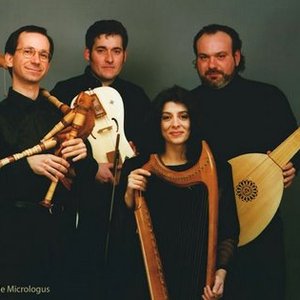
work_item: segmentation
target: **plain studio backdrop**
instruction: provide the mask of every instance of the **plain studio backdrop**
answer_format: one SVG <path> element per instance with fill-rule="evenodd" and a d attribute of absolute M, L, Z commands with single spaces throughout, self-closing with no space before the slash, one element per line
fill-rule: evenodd
<path fill-rule="evenodd" d="M 116 19 L 122 22 L 127 29 L 129 36 L 128 59 L 121 76 L 142 86 L 152 99 L 159 91 L 176 83 L 188 89 L 192 89 L 199 84 L 199 78 L 192 64 L 194 58 L 192 47 L 193 38 L 197 31 L 205 25 L 212 23 L 227 24 L 238 31 L 243 42 L 243 51 L 246 57 L 246 69 L 242 75 L 248 78 L 274 84 L 280 88 L 287 96 L 298 121 L 300 120 L 300 92 L 299 75 L 300 61 L 299 57 L 300 47 L 300 2 L 296 0 L 254 0 L 250 1 L 236 0 L 132 0 L 69 0 L 29 0 L 25 1 L 13 0 L 0 0 L 1 9 L 0 16 L 0 52 L 4 52 L 4 46 L 9 34 L 19 27 L 32 24 L 46 27 L 55 44 L 55 50 L 50 71 L 42 86 L 50 90 L 57 81 L 82 73 L 86 63 L 83 58 L 84 40 L 85 32 L 91 24 L 100 19 Z M 287 268 L 287 300 L 299 299 L 300 247 L 299 232 L 300 228 L 299 211 L 300 178 L 297 178 L 292 187 L 285 191 L 281 204 L 285 228 Z M 1 69 L 0 74 L 0 96 L 2 100 L 10 83 L 9 75 Z M 276 261 L 273 270 L 276 272 Z"/>

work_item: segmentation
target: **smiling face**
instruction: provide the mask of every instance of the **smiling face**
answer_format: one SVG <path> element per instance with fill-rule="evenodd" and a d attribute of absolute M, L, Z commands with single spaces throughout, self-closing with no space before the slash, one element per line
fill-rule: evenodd
<path fill-rule="evenodd" d="M 50 53 L 50 45 L 49 41 L 47 37 L 39 33 L 31 32 L 22 32 L 19 36 L 16 50 L 13 55 L 8 53 L 5 54 L 6 63 L 8 67 L 12 68 L 12 75 L 13 87 L 24 86 L 28 84 L 32 85 L 38 85 L 41 80 L 47 73 L 49 69 L 50 65 L 49 60 L 43 59 L 43 53 Z M 32 57 L 27 57 L 24 54 L 24 49 L 33 49 L 36 51 Z"/>
<path fill-rule="evenodd" d="M 95 38 L 94 44 L 91 51 L 89 49 L 85 49 L 84 55 L 85 59 L 90 60 L 90 66 L 93 72 L 101 81 L 103 85 L 108 85 L 112 83 L 121 71 L 126 60 L 127 56 L 126 50 L 122 47 L 122 37 L 119 35 L 109 35 L 101 34 L 99 37 Z"/>
<path fill-rule="evenodd" d="M 224 32 L 219 31 L 214 34 L 203 34 L 199 39 L 196 44 L 197 51 L 196 66 L 199 75 L 203 83 L 211 87 L 216 88 L 221 88 L 228 84 L 234 75 L 236 68 L 239 64 L 241 56 L 240 51 L 232 52 L 232 42 L 231 38 L 228 34 Z"/>
<path fill-rule="evenodd" d="M 165 103 L 162 110 L 161 121 L 161 132 L 166 144 L 171 145 L 184 145 L 188 139 L 190 135 L 190 119 L 188 111 L 186 106 L 181 103 L 177 103 L 173 101 L 170 101 Z"/>

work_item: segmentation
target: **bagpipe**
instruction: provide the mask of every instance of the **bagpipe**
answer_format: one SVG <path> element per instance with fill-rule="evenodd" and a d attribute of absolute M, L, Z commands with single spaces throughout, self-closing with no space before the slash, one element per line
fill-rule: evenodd
<path fill-rule="evenodd" d="M 78 95 L 76 99 L 76 104 L 72 110 L 68 105 L 63 103 L 53 96 L 46 90 L 42 89 L 40 93 L 44 96 L 64 114 L 63 118 L 41 139 L 40 143 L 19 153 L 15 153 L 0 160 L 0 168 L 1 168 L 16 161 L 42 152 L 51 149 L 55 149 L 54 154 L 58 156 L 62 156 L 61 151 L 63 142 L 69 140 L 79 137 L 85 140 L 94 126 L 94 112 L 92 109 L 92 99 L 90 96 L 83 92 Z M 46 194 L 44 199 L 39 203 L 51 210 L 53 196 L 59 181 L 52 181 Z M 66 178 L 61 180 L 64 185 L 67 189 L 71 188 L 70 180 Z M 72 173 L 72 169 L 70 169 L 68 173 Z"/>
<path fill-rule="evenodd" d="M 114 89 L 110 87 L 100 87 L 82 92 L 73 99 L 70 107 L 62 102 L 45 90 L 42 90 L 42 94 L 54 105 L 62 112 L 64 116 L 60 122 L 54 126 L 52 130 L 44 136 L 39 144 L 34 146 L 19 153 L 14 154 L 0 160 L 0 168 L 15 161 L 56 147 L 55 154 L 59 156 L 62 149 L 59 145 L 65 140 L 80 137 L 84 139 L 88 139 L 92 148 L 93 156 L 98 163 L 102 163 L 109 162 L 113 163 L 113 174 L 115 179 L 113 184 L 112 199 L 114 198 L 114 192 L 120 173 L 118 166 L 127 158 L 134 156 L 135 154 L 124 133 L 124 110 L 123 101 L 119 93 Z M 47 207 L 51 207 L 53 194 L 57 186 L 57 182 L 52 182 L 44 200 L 40 203 Z M 4 55 L 0 53 L 0 67 L 7 69 Z M 70 189 L 70 185 L 68 179 L 63 179 L 62 182 L 66 188 Z M 113 199 L 111 205 L 113 207 Z"/>

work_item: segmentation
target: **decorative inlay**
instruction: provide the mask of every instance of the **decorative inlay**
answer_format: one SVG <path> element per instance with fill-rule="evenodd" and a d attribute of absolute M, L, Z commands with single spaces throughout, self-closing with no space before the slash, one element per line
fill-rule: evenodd
<path fill-rule="evenodd" d="M 236 187 L 236 194 L 240 200 L 247 202 L 254 200 L 257 197 L 258 193 L 258 189 L 256 184 L 253 181 L 249 180 L 241 180 Z"/>

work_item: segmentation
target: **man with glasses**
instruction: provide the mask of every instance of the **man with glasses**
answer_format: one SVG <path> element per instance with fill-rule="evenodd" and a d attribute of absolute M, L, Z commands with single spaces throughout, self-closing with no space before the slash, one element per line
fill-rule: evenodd
<path fill-rule="evenodd" d="M 25 48 L 19 48 L 15 50 L 18 51 L 22 51 L 24 57 L 28 58 L 32 58 L 37 53 L 38 53 L 40 60 L 44 62 L 49 62 L 51 60 L 51 56 L 49 52 L 45 51 L 46 50 L 39 51 L 32 47 L 29 47 Z"/>
<path fill-rule="evenodd" d="M 75 192 L 80 190 L 85 181 L 94 177 L 97 169 L 97 164 L 92 158 L 88 158 L 85 144 L 81 138 L 76 138 L 62 143 L 62 157 L 56 156 L 53 149 L 41 154 L 33 155 L 4 166 L 0 170 L 0 187 L 1 191 L 0 210 L 0 278 L 1 286 L 5 285 L 5 293 L 22 293 L 43 298 L 58 299 L 58 284 L 63 281 L 61 270 L 66 252 L 67 243 L 70 239 L 75 226 L 74 211 L 72 207 L 76 201 L 76 196 Z M 48 72 L 54 48 L 52 39 L 47 34 L 46 29 L 32 25 L 19 28 L 10 35 L 5 46 L 5 61 L 12 78 L 12 85 L 9 90 L 7 98 L 0 103 L 0 157 L 3 158 L 13 154 L 18 153 L 39 143 L 43 137 L 62 117 L 61 113 L 41 93 L 40 82 Z M 70 192 L 60 183 L 54 194 L 52 212 L 39 204 L 45 197 L 51 181 L 57 182 L 66 176 L 71 163 L 77 173 Z"/>

